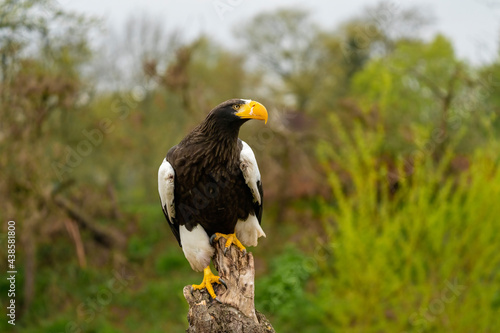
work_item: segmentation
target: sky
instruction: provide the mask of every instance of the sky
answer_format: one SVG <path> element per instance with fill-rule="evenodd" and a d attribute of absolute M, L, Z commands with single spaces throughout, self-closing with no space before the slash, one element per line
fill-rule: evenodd
<path fill-rule="evenodd" d="M 379 0 L 316 0 L 306 1 L 284 0 L 123 0 L 57 0 L 64 8 L 102 18 L 108 26 L 114 29 L 121 29 L 130 15 L 143 14 L 161 20 L 169 30 L 181 27 L 186 38 L 194 38 L 203 32 L 226 46 L 231 46 L 235 39 L 233 33 L 235 27 L 261 12 L 285 7 L 308 9 L 317 23 L 327 29 L 332 29 L 340 23 L 361 13 L 366 6 L 377 4 Z M 405 0 L 392 0 L 395 9 L 415 5 L 419 5 L 429 8 L 437 20 L 426 33 L 428 38 L 438 32 L 442 33 L 451 39 L 459 57 L 476 64 L 484 63 L 491 60 L 497 55 L 500 38 L 500 0 L 437 0 L 433 1 Z"/>

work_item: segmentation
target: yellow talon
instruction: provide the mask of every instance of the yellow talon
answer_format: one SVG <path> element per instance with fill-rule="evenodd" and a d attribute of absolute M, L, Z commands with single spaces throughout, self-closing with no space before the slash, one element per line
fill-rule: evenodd
<path fill-rule="evenodd" d="M 193 290 L 200 290 L 204 288 L 206 288 L 212 298 L 218 300 L 216 295 L 212 286 L 212 283 L 215 283 L 222 284 L 227 287 L 225 283 L 219 276 L 215 276 L 211 271 L 210 266 L 207 266 L 204 270 L 204 277 L 202 283 L 198 285 L 193 284 L 192 286 Z"/>
<path fill-rule="evenodd" d="M 216 241 L 220 239 L 222 237 L 227 239 L 225 246 L 224 253 L 226 252 L 227 248 L 228 248 L 232 245 L 230 244 L 235 244 L 242 252 L 246 253 L 246 249 L 242 244 L 237 238 L 235 234 L 236 233 L 229 234 L 215 233 L 215 239 Z"/>

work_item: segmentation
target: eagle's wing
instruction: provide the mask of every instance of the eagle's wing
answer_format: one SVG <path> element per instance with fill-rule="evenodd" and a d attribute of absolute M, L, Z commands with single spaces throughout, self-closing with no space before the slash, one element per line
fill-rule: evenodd
<path fill-rule="evenodd" d="M 253 197 L 253 201 L 255 213 L 260 225 L 262 216 L 263 196 L 263 192 L 260 173 L 255 156 L 252 150 L 248 144 L 244 141 L 240 140 L 242 144 L 242 149 L 240 155 L 240 168 L 243 174 L 246 183 L 249 187 L 251 191 Z"/>
<path fill-rule="evenodd" d="M 175 172 L 171 164 L 165 158 L 162 163 L 159 169 L 158 174 L 158 189 L 160 197 L 163 212 L 171 228 L 173 233 L 180 245 L 181 245 L 179 230 L 179 225 L 176 220 L 175 203 L 174 199 L 175 177 Z"/>

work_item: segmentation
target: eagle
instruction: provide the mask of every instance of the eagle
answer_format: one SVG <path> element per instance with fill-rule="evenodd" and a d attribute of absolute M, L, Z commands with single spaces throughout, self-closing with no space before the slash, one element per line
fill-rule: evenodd
<path fill-rule="evenodd" d="M 261 226 L 263 199 L 263 192 L 260 173 L 254 153 L 248 144 L 238 138 L 240 127 L 249 120 L 254 119 L 261 120 L 267 123 L 268 115 L 266 108 L 259 102 L 246 99 L 231 99 L 220 104 L 210 111 L 204 120 L 196 127 L 178 144 L 169 150 L 158 171 L 158 188 L 162 209 L 170 227 L 192 269 L 205 272 L 202 283 L 198 285 L 192 284 L 193 290 L 200 290 L 206 288 L 213 299 L 218 300 L 211 283 L 226 284 L 223 280 L 211 272 L 209 264 L 214 254 L 213 241 L 222 238 L 226 239 L 224 252 L 233 244 L 246 254 L 245 246 L 257 246 L 259 236 L 266 236 Z"/>

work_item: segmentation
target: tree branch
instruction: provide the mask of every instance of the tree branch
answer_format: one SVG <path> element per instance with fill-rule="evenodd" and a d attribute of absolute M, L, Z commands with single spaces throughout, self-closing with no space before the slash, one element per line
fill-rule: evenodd
<path fill-rule="evenodd" d="M 63 209 L 69 217 L 73 219 L 77 224 L 83 228 L 88 230 L 96 241 L 106 247 L 111 248 L 115 247 L 123 250 L 126 246 L 126 237 L 117 230 L 107 227 L 99 225 L 96 221 L 83 210 L 78 207 L 69 200 L 57 194 L 53 199 L 56 205 Z"/>

